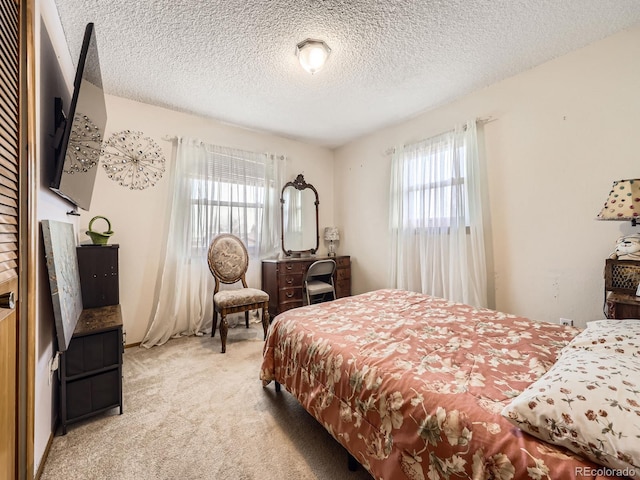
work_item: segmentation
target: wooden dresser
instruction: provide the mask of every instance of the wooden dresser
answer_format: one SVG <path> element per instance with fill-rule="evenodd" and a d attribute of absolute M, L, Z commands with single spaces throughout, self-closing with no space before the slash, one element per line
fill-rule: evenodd
<path fill-rule="evenodd" d="M 304 276 L 309 266 L 316 261 L 331 258 L 336 261 L 337 267 L 334 279 L 337 298 L 351 296 L 351 264 L 349 256 L 326 257 L 322 256 L 312 256 L 314 257 L 271 259 L 262 261 L 262 289 L 270 295 L 269 312 L 272 319 L 278 314 L 290 309 L 303 306 L 303 284 Z"/>

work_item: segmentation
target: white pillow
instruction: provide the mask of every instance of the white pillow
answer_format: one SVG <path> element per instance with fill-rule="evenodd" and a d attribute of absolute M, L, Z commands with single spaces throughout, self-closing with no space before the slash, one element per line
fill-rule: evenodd
<path fill-rule="evenodd" d="M 531 385 L 502 410 L 502 415 L 521 429 L 549 443 L 563 446 L 574 452 L 608 468 L 617 470 L 622 475 L 640 479 L 640 359 L 630 355 L 612 354 L 577 348 L 572 351 L 566 351 L 549 371 Z"/>
<path fill-rule="evenodd" d="M 596 352 L 616 354 L 625 354 L 640 358 L 640 320 L 599 320 L 588 322 L 586 329 L 579 334 L 563 349 L 562 354 L 578 349 L 582 349 Z"/>

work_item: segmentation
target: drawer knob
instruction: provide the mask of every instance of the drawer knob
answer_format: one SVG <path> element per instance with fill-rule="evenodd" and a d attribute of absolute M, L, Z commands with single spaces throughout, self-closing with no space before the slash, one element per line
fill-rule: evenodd
<path fill-rule="evenodd" d="M 287 298 L 289 298 L 293 297 L 294 293 L 295 292 L 287 292 L 286 294 Z"/>

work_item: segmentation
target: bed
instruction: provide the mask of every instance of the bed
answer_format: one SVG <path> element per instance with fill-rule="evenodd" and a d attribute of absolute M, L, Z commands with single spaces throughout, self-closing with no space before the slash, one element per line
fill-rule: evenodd
<path fill-rule="evenodd" d="M 590 350 L 569 347 L 579 329 L 539 322 L 486 309 L 480 309 L 413 292 L 387 289 L 287 311 L 276 317 L 270 327 L 265 345 L 260 377 L 265 386 L 273 381 L 284 386 L 375 479 L 520 479 L 619 478 L 624 474 L 634 477 L 635 471 L 616 467 L 633 464 L 633 460 L 604 467 L 567 448 L 533 437 L 532 432 L 542 438 L 543 426 L 506 408 L 535 386 L 532 399 L 524 399 L 524 409 L 528 411 L 538 404 L 552 405 L 553 401 L 542 397 L 549 388 L 536 383 L 547 375 L 563 352 L 571 350 L 568 354 Z M 552 424 L 555 433 L 572 426 Z M 568 401 L 571 409 L 577 402 Z"/>

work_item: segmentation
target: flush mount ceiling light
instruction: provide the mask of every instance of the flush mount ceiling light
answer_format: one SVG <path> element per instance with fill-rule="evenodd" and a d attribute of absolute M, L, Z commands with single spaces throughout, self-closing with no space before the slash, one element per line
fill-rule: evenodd
<path fill-rule="evenodd" d="M 320 70 L 324 65 L 329 56 L 331 50 L 324 41 L 318 40 L 307 39 L 297 44 L 296 54 L 302 67 L 309 73 L 313 74 Z"/>

